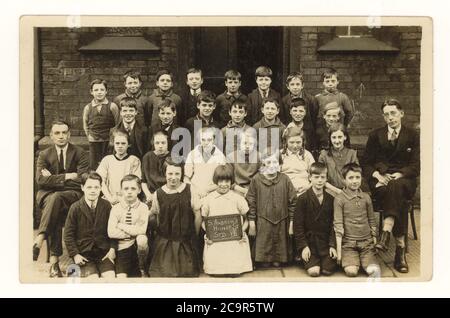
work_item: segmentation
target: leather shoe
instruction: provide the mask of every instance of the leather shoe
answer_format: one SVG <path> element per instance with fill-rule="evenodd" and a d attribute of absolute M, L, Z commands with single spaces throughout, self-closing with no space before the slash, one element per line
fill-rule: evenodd
<path fill-rule="evenodd" d="M 384 251 L 385 253 L 388 249 L 390 240 L 390 232 L 386 231 L 382 231 L 380 238 L 375 247 L 380 250 Z"/>
<path fill-rule="evenodd" d="M 51 278 L 56 277 L 63 277 L 63 275 L 60 269 L 59 264 L 57 261 L 56 263 L 52 264 L 50 268 L 50 275 L 49 275 Z"/>
<path fill-rule="evenodd" d="M 40 253 L 40 249 L 35 243 L 33 246 L 33 261 L 37 261 Z"/>
<path fill-rule="evenodd" d="M 397 246 L 395 256 L 394 263 L 394 267 L 398 272 L 403 273 L 408 273 L 409 271 L 409 267 L 406 260 L 406 248 L 404 247 Z"/>

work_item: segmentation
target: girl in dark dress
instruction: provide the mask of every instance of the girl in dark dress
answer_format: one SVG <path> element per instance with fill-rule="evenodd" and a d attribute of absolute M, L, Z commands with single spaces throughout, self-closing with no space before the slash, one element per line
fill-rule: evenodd
<path fill-rule="evenodd" d="M 145 201 L 149 206 L 155 191 L 166 183 L 165 174 L 163 170 L 164 163 L 166 159 L 170 154 L 168 149 L 169 137 L 163 131 L 158 131 L 152 137 L 152 145 L 155 150 L 151 150 L 145 154 L 142 160 L 142 188 L 145 195 Z"/>
<path fill-rule="evenodd" d="M 156 235 L 153 242 L 153 254 L 150 266 L 149 273 L 151 277 L 195 277 L 199 275 L 198 252 L 195 243 L 196 238 L 201 225 L 201 215 L 194 212 L 200 210 L 200 203 L 192 196 L 191 192 L 190 185 L 182 182 L 184 174 L 183 166 L 173 162 L 169 157 L 164 164 L 167 183 L 156 191 L 153 196 L 151 212 L 151 217 L 156 218 Z"/>

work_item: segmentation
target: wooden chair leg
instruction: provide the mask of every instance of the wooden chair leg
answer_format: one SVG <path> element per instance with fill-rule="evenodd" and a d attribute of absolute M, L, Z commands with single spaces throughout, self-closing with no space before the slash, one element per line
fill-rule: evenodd
<path fill-rule="evenodd" d="M 412 231 L 413 229 L 413 236 L 414 240 L 417 240 L 418 238 L 416 227 L 414 212 L 414 206 L 411 202 L 410 206 L 409 213 L 411 221 Z"/>

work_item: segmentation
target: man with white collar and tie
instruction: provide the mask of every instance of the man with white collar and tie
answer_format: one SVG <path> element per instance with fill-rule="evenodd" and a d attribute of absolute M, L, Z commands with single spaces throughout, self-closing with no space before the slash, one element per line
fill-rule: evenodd
<path fill-rule="evenodd" d="M 50 244 L 50 277 L 63 277 L 58 264 L 59 258 L 62 254 L 62 230 L 68 210 L 71 204 L 79 199 L 82 195 L 80 179 L 82 174 L 88 172 L 89 164 L 89 159 L 87 153 L 81 148 L 69 143 L 70 133 L 70 127 L 65 121 L 54 121 L 51 126 L 50 137 L 54 145 L 40 152 L 36 166 L 36 179 L 38 190 L 36 196 L 36 202 L 42 213 L 37 237 L 35 239 L 33 247 L 33 260 L 37 260 L 44 239 L 48 239 Z"/>
<path fill-rule="evenodd" d="M 420 138 L 418 132 L 401 124 L 404 112 L 398 100 L 392 98 L 384 101 L 381 108 L 387 126 L 376 129 L 369 134 L 364 156 L 362 161 L 365 173 L 374 197 L 379 204 L 383 211 L 384 221 L 381 230 L 380 240 L 376 246 L 379 250 L 387 251 L 389 246 L 390 234 L 394 235 L 396 242 L 396 249 L 394 266 L 400 273 L 407 273 L 409 270 L 405 255 L 406 251 L 405 240 L 408 233 L 408 210 L 407 201 L 414 196 L 416 188 L 416 179 L 420 173 Z"/>

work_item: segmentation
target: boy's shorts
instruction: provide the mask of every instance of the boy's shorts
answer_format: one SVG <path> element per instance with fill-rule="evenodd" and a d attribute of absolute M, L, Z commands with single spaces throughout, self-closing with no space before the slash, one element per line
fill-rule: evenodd
<path fill-rule="evenodd" d="M 81 277 L 87 277 L 94 274 L 100 275 L 103 273 L 110 271 L 115 271 L 115 266 L 113 262 L 108 258 L 101 260 L 109 251 L 103 251 L 98 249 L 82 255 L 89 260 L 85 265 L 80 266 L 80 273 Z"/>
<path fill-rule="evenodd" d="M 126 273 L 128 277 L 141 277 L 139 269 L 139 265 L 137 253 L 137 246 L 135 242 L 131 247 L 121 250 L 117 251 L 116 264 L 116 274 Z"/>
<path fill-rule="evenodd" d="M 336 260 L 332 259 L 329 255 L 321 256 L 314 253 L 311 253 L 311 254 L 310 258 L 308 262 L 303 261 L 305 269 L 307 270 L 315 266 L 319 266 L 322 271 L 326 271 L 330 273 L 334 272 L 336 268 L 337 262 L 336 264 Z"/>
<path fill-rule="evenodd" d="M 374 264 L 379 266 L 379 263 L 376 257 L 375 251 L 375 247 L 372 239 L 360 240 L 349 240 L 344 238 L 342 242 L 342 267 L 344 268 L 350 266 L 361 266 L 365 269 L 370 265 Z"/>

